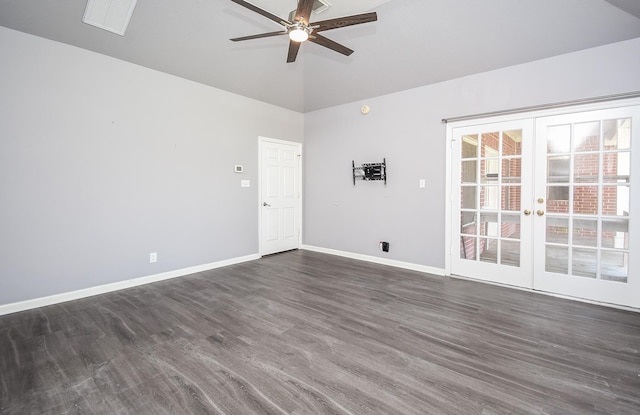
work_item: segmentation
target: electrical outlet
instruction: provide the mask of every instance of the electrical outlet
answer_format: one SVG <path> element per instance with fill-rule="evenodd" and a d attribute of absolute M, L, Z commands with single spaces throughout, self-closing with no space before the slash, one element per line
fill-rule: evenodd
<path fill-rule="evenodd" d="M 149 262 L 152 263 L 156 263 L 158 259 L 157 254 L 156 252 L 153 252 L 149 254 Z"/>

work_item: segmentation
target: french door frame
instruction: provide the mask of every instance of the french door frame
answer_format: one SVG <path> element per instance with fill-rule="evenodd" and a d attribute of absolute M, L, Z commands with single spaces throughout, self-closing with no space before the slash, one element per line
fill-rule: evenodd
<path fill-rule="evenodd" d="M 460 159 L 452 152 L 454 145 L 453 141 L 455 128 L 478 126 L 486 124 L 495 124 L 528 119 L 532 120 L 535 128 L 536 120 L 541 118 L 587 112 L 627 107 L 640 105 L 640 98 L 630 98 L 590 104 L 568 105 L 560 108 L 556 108 L 514 113 L 504 115 L 450 122 L 446 125 L 446 138 L 447 142 L 446 151 L 446 189 L 445 244 L 446 248 L 445 265 L 445 275 L 452 276 L 452 263 L 453 255 L 460 255 L 460 247 L 457 233 L 452 229 L 453 215 L 459 215 L 459 206 L 454 205 L 455 198 L 453 192 L 455 181 L 460 179 L 453 176 L 454 168 L 454 163 L 459 163 Z M 523 202 L 522 209 L 525 209 L 525 197 L 534 198 L 534 193 L 530 195 L 523 195 Z M 629 307 L 629 305 L 602 303 L 616 307 Z M 634 206 L 637 216 L 640 212 L 640 206 Z M 560 292 L 551 295 L 571 296 Z M 592 302 L 600 302 L 592 300 L 586 300 L 575 297 L 575 299 Z M 634 240 L 634 247 L 640 246 L 640 243 Z M 538 135 L 534 129 L 532 140 Z M 635 153 L 640 154 L 640 149 L 635 147 Z M 532 280 L 535 271 L 531 268 Z M 640 237 L 636 231 L 634 239 Z M 638 125 L 632 128 L 639 128 Z M 532 174 L 537 174 L 534 170 Z M 631 307 L 639 307 L 635 305 Z M 530 288 L 520 287 L 526 289 Z"/>

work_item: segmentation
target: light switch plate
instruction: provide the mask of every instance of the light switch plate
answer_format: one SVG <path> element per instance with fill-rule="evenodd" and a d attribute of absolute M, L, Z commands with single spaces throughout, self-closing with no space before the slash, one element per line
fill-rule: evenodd
<path fill-rule="evenodd" d="M 420 179 L 419 182 L 419 187 L 421 188 L 425 188 L 426 186 L 426 180 L 424 179 Z"/>

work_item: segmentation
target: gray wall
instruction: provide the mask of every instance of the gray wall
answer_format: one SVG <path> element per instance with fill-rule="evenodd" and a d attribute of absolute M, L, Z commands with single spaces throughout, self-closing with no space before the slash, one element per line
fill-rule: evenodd
<path fill-rule="evenodd" d="M 445 267 L 445 224 L 446 126 L 440 122 L 442 118 L 634 91 L 640 91 L 640 39 L 628 41 L 467 77 L 305 114 L 304 136 L 305 140 L 304 243 L 308 245 L 408 262 L 438 268 Z M 387 187 L 378 182 L 358 182 L 354 187 L 351 178 L 351 159 L 357 163 L 382 161 L 383 156 L 387 158 L 389 177 Z M 391 247 L 389 254 L 380 251 L 377 244 L 381 240 L 390 241 Z M 363 116 L 359 108 L 365 103 L 371 106 L 370 114 Z M 418 182 L 420 178 L 426 179 L 426 189 L 419 189 Z"/>
<path fill-rule="evenodd" d="M 87 51 L 0 27 L 0 223 L 0 305 L 258 253 L 258 135 L 300 142 L 303 136 L 303 115 Z M 149 252 L 158 252 L 159 263 L 149 264 Z M 245 174 L 233 173 L 233 164 L 244 164 Z M 251 188 L 240 188 L 240 178 L 251 180 Z"/>

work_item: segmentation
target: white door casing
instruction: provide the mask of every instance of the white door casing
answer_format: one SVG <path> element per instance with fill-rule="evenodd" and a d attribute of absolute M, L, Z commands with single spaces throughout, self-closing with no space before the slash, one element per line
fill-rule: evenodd
<path fill-rule="evenodd" d="M 260 178 L 260 255 L 267 255 L 299 248 L 301 232 L 301 144 L 292 142 L 260 137 L 259 142 Z"/>

